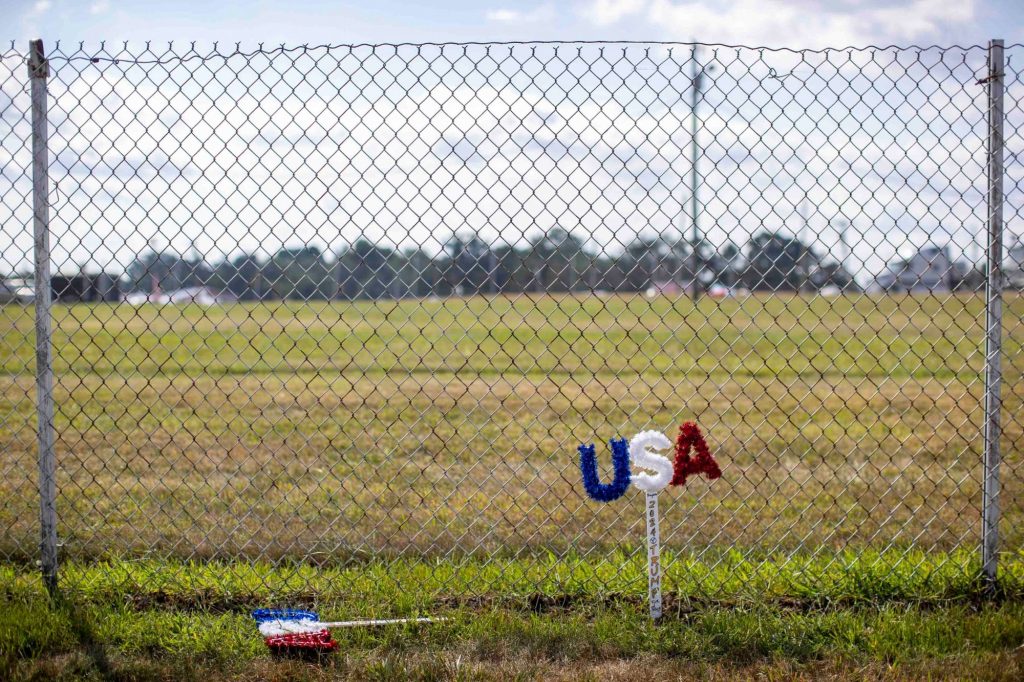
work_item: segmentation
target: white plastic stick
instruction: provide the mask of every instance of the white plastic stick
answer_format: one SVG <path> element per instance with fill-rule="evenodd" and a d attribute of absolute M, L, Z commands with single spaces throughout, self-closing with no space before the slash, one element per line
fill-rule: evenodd
<path fill-rule="evenodd" d="M 321 622 L 308 619 L 290 620 L 284 619 L 267 621 L 259 624 L 258 628 L 261 634 L 265 637 L 293 634 L 302 634 L 315 633 L 324 629 L 337 628 L 346 628 L 411 623 L 429 623 L 445 621 L 447 618 L 435 618 L 423 617 L 416 618 L 364 620 L 329 622 Z"/>
<path fill-rule="evenodd" d="M 329 622 L 319 623 L 323 628 L 346 628 L 366 626 L 374 626 L 409 623 L 432 623 L 448 620 L 444 618 L 418 617 L 418 618 L 386 619 L 347 621 Z"/>
<path fill-rule="evenodd" d="M 660 554 L 660 541 L 658 492 L 646 492 L 646 512 L 648 564 L 649 600 L 650 616 L 652 620 L 658 620 L 662 614 L 662 600 Z"/>

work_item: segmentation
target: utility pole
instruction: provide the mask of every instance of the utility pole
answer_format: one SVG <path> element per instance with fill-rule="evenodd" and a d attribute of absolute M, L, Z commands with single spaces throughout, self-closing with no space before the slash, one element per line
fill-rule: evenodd
<path fill-rule="evenodd" d="M 840 266 L 843 273 L 852 279 L 853 276 L 848 267 L 848 261 L 850 254 L 850 249 L 847 237 L 847 233 L 850 223 L 845 218 L 841 218 L 837 223 L 841 247 Z"/>
<path fill-rule="evenodd" d="M 691 251 L 692 279 L 691 283 L 693 301 L 697 301 L 700 295 L 698 274 L 700 267 L 699 249 L 701 241 L 698 217 L 698 184 L 699 180 L 698 169 L 697 108 L 703 83 L 705 68 L 698 64 L 698 47 L 694 39 L 691 57 L 691 100 L 690 104 L 691 114 L 691 171 L 690 175 L 691 223 L 692 228 Z M 715 68 L 709 65 L 706 70 L 710 73 Z"/>
<path fill-rule="evenodd" d="M 488 293 L 493 295 L 498 293 L 497 278 L 497 268 L 496 255 L 494 251 L 494 243 L 487 245 L 488 269 Z"/>
<path fill-rule="evenodd" d="M 798 240 L 799 250 L 799 257 L 798 264 L 800 271 L 801 280 L 800 285 L 800 290 L 807 290 L 810 276 L 810 247 L 808 233 L 807 199 L 805 197 L 801 202 L 798 208 L 798 214 L 801 219 L 801 226 Z"/>
<path fill-rule="evenodd" d="M 699 264 L 699 257 L 698 253 L 699 243 L 698 204 L 697 188 L 698 182 L 697 155 L 697 121 L 696 110 L 701 82 L 701 74 L 697 66 L 697 46 L 694 44 L 691 60 L 691 176 L 690 180 L 692 241 L 691 246 L 691 285 L 692 297 L 695 303 L 699 298 L 698 272 Z"/>

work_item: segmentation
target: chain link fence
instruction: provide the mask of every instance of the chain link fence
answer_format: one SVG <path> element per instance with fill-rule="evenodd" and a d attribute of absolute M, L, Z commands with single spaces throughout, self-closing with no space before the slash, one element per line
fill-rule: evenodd
<path fill-rule="evenodd" d="M 1001 482 L 1001 551 L 1020 553 L 1021 495 L 1024 244 L 1022 45 L 1006 47 L 1004 72 L 988 68 L 989 47 L 780 50 L 682 44 L 492 44 L 235 47 L 185 45 L 54 45 L 47 55 L 48 190 L 57 529 L 62 585 L 85 589 L 100 577 L 151 591 L 201 584 L 210 565 L 240 590 L 272 597 L 317 593 L 324 570 L 343 583 L 391 579 L 408 595 L 529 593 L 550 585 L 643 592 L 643 538 L 642 496 L 601 506 L 583 495 L 575 447 L 593 441 L 608 468 L 607 439 L 650 428 L 671 435 L 686 418 L 699 422 L 725 472 L 721 481 L 693 483 L 662 501 L 666 586 L 705 596 L 771 590 L 766 567 L 796 567 L 807 591 L 826 590 L 825 577 L 861 561 L 887 572 L 980 574 L 985 443 L 986 302 L 991 74 L 1005 87 Z M 0 296 L 0 558 L 12 566 L 31 566 L 40 556 L 34 314 L 31 99 L 27 55 L 14 45 L 0 57 Z"/>

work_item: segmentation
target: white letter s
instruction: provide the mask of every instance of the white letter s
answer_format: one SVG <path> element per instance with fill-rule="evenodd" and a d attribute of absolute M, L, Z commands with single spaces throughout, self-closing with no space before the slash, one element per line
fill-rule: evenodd
<path fill-rule="evenodd" d="M 632 482 L 640 489 L 646 492 L 657 492 L 668 486 L 673 476 L 673 464 L 669 459 L 650 451 L 670 449 L 672 445 L 671 441 L 662 433 L 654 431 L 644 431 L 634 436 L 629 443 L 630 460 L 638 467 L 654 471 L 654 474 L 642 473 L 633 473 Z"/>

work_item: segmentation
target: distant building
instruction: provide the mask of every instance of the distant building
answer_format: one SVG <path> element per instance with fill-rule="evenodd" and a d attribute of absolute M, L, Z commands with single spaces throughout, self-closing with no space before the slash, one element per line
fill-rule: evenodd
<path fill-rule="evenodd" d="M 234 301 L 236 298 L 229 294 L 216 292 L 208 287 L 202 286 L 197 287 L 188 287 L 172 291 L 166 292 L 166 296 L 169 303 L 175 304 L 182 303 L 189 303 L 201 305 L 215 305 Z"/>
<path fill-rule="evenodd" d="M 95 275 L 81 274 L 68 276 L 62 275 L 55 275 L 51 277 L 51 288 L 54 301 L 67 303 L 86 302 L 112 302 L 121 300 L 121 283 L 118 277 L 105 273 L 100 273 Z"/>
<path fill-rule="evenodd" d="M 34 285 L 31 277 L 12 277 L 8 278 L 0 278 L 0 303 L 8 303 L 12 302 L 27 303 L 31 303 L 34 299 Z"/>
<path fill-rule="evenodd" d="M 51 294 L 53 302 L 66 303 L 117 301 L 121 299 L 120 280 L 112 275 L 101 273 L 97 275 L 52 275 L 51 280 Z M 35 285 L 33 277 L 16 277 L 0 280 L 0 302 L 18 301 L 23 302 L 32 302 L 35 297 Z"/>
<path fill-rule="evenodd" d="M 707 295 L 713 299 L 722 299 L 731 297 L 736 295 L 736 291 L 728 286 L 718 283 L 716 283 L 707 288 Z"/>
<path fill-rule="evenodd" d="M 226 292 L 216 292 L 208 287 L 201 286 L 199 287 L 189 287 L 163 292 L 158 291 L 153 293 L 139 292 L 131 292 L 123 297 L 124 302 L 132 305 L 155 304 L 159 305 L 174 304 L 192 304 L 208 306 L 231 302 L 238 300 L 234 295 Z"/>
<path fill-rule="evenodd" d="M 645 294 L 648 298 L 652 298 L 663 295 L 668 296 L 677 296 L 683 293 L 692 291 L 692 285 L 688 282 L 683 286 L 679 282 L 672 280 L 664 280 L 662 281 L 652 281 L 651 286 L 646 289 Z"/>
<path fill-rule="evenodd" d="M 819 259 L 811 268 L 807 280 L 808 288 L 824 293 L 827 288 L 830 293 L 833 289 L 840 292 L 845 291 L 857 291 L 858 287 L 852 275 L 839 262 L 823 262 Z M 836 295 L 829 293 L 825 295 Z"/>
<path fill-rule="evenodd" d="M 926 246 L 910 257 L 893 262 L 886 271 L 877 277 L 878 286 L 885 291 L 902 292 L 950 292 L 962 276 L 961 269 L 951 258 L 947 247 Z"/>
<path fill-rule="evenodd" d="M 127 304 L 135 306 L 142 305 L 149 303 L 166 303 L 166 301 L 161 294 L 149 294 L 145 292 L 137 291 L 135 292 L 131 292 L 124 295 L 122 301 Z"/>

